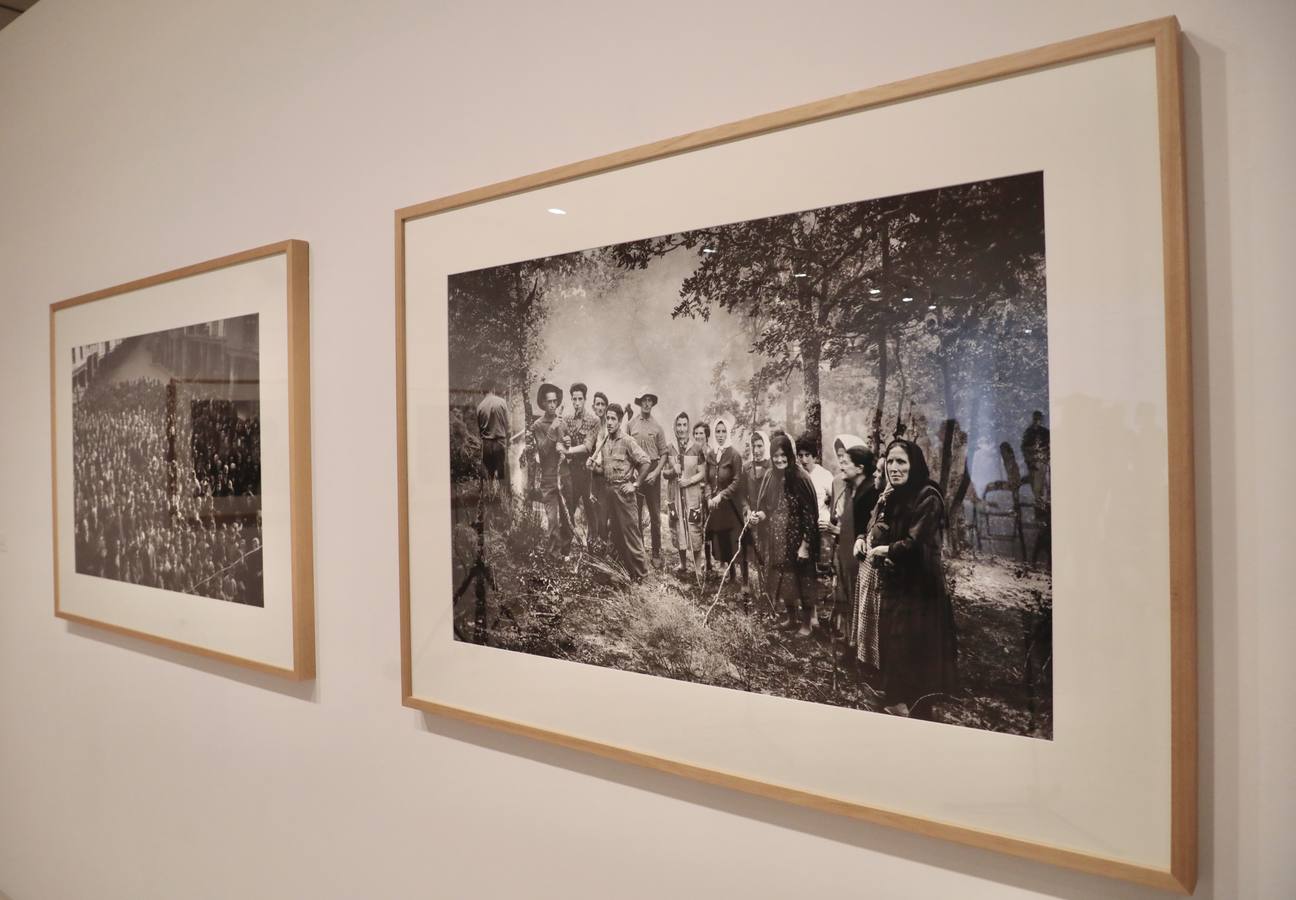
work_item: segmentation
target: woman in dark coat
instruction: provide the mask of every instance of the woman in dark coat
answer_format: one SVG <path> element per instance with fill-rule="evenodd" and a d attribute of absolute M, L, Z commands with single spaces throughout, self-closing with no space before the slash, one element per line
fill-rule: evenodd
<path fill-rule="evenodd" d="M 839 530 L 834 557 L 834 604 L 840 617 L 845 623 L 847 647 L 841 661 L 850 663 L 856 659 L 858 638 L 857 631 L 857 575 L 859 566 L 856 556 L 856 541 L 867 532 L 868 524 L 880 492 L 874 481 L 876 462 L 873 452 L 864 446 L 853 445 L 844 448 L 839 456 L 844 483 L 838 519 Z"/>
<path fill-rule="evenodd" d="M 786 434 L 778 433 L 771 440 L 771 459 L 773 468 L 766 474 L 759 492 L 760 508 L 752 513 L 751 524 L 766 523 L 766 584 L 772 596 L 785 602 L 786 616 L 779 627 L 790 628 L 800 623 L 799 635 L 808 637 L 815 625 L 814 616 L 816 593 L 815 562 L 818 558 L 820 537 L 817 494 L 809 475 L 797 465 L 794 444 Z"/>
<path fill-rule="evenodd" d="M 888 446 L 884 461 L 887 483 L 871 525 L 880 538 L 868 552 L 870 561 L 878 567 L 881 607 L 879 647 L 887 711 L 916 718 L 932 719 L 934 702 L 957 689 L 957 642 L 952 605 L 946 583 L 941 551 L 946 515 L 941 489 L 932 481 L 921 448 L 906 439 L 894 439 Z"/>
<path fill-rule="evenodd" d="M 715 445 L 714 458 L 709 461 L 708 472 L 710 498 L 706 531 L 710 540 L 713 561 L 723 570 L 735 556 L 736 542 L 746 511 L 742 483 L 743 463 L 740 453 L 728 443 L 729 426 L 725 419 L 717 418 L 713 426 Z"/>
<path fill-rule="evenodd" d="M 758 509 L 760 501 L 760 489 L 766 474 L 772 468 L 767 451 L 769 443 L 768 435 L 764 431 L 756 430 L 750 436 L 751 458 L 745 468 L 743 477 L 745 499 L 748 509 Z M 766 555 L 764 526 L 750 525 L 742 534 L 740 559 L 743 585 L 746 595 L 750 596 L 749 557 L 754 558 L 759 573 Z"/>

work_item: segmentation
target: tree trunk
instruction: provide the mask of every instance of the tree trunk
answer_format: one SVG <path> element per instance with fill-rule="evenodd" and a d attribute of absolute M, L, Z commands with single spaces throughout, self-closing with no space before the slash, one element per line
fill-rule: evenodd
<path fill-rule="evenodd" d="M 907 375 L 904 368 L 901 352 L 901 336 L 897 333 L 894 338 L 895 350 L 895 368 L 900 387 L 895 421 L 894 434 L 899 434 L 901 430 L 901 425 L 912 426 L 912 402 L 910 399 L 911 417 L 911 422 L 905 423 L 903 417 L 905 404 L 909 397 Z M 914 440 L 915 436 L 911 431 L 911 427 L 906 427 L 904 431 L 910 440 Z"/>
<path fill-rule="evenodd" d="M 878 395 L 873 419 L 872 432 L 870 438 L 874 454 L 881 453 L 881 441 L 883 412 L 885 404 L 888 375 L 888 354 L 886 330 L 884 324 L 877 342 L 878 350 Z"/>
<path fill-rule="evenodd" d="M 953 497 L 949 500 L 948 509 L 949 527 L 948 531 L 949 547 L 952 556 L 961 556 L 963 548 L 962 530 L 963 516 L 963 506 L 969 488 L 971 484 L 969 471 L 965 468 L 959 481 Z"/>
<path fill-rule="evenodd" d="M 943 433 L 939 473 L 939 483 L 942 494 L 948 496 L 949 478 L 952 458 L 954 433 L 957 425 L 955 402 L 951 371 L 951 361 L 952 349 L 942 340 L 937 355 L 941 374 L 945 408 L 945 422 L 942 429 Z"/>
<path fill-rule="evenodd" d="M 805 431 L 817 439 L 822 449 L 822 410 L 820 392 L 820 374 L 819 370 L 822 348 L 818 341 L 814 340 L 802 349 L 804 387 L 803 388 L 805 412 Z"/>
<path fill-rule="evenodd" d="M 519 467 L 522 478 L 522 492 L 524 496 L 528 493 L 528 489 L 538 483 L 539 468 L 537 459 L 534 453 L 527 453 L 525 439 L 519 445 L 523 448 L 519 454 Z M 529 432 L 531 426 L 539 416 L 534 407 L 531 399 L 530 388 L 532 380 L 532 374 L 529 368 L 523 371 L 520 392 L 523 406 L 525 431 Z"/>
<path fill-rule="evenodd" d="M 884 315 L 879 325 L 878 348 L 879 357 L 878 368 L 878 394 L 871 439 L 872 446 L 875 454 L 880 453 L 882 448 L 882 424 L 886 393 L 888 369 L 887 350 L 887 329 Z M 890 256 L 889 221 L 883 221 L 880 230 L 880 259 L 881 279 L 883 284 L 887 283 L 889 276 Z"/>
<path fill-rule="evenodd" d="M 515 388 L 523 406 L 524 416 L 524 424 L 528 429 L 540 414 L 536 410 L 533 404 L 530 391 L 533 378 L 530 368 L 525 368 L 519 375 Z"/>
<path fill-rule="evenodd" d="M 948 511 L 950 526 L 950 548 L 953 555 L 960 555 L 962 550 L 962 537 L 963 503 L 971 483 L 970 476 L 970 459 L 975 445 L 983 391 L 977 391 L 974 396 L 971 413 L 968 422 L 967 437 L 962 450 L 961 474 L 956 483 L 953 497 L 949 500 Z M 951 452 L 951 468 L 956 469 L 961 467 L 952 465 L 955 457 Z"/>

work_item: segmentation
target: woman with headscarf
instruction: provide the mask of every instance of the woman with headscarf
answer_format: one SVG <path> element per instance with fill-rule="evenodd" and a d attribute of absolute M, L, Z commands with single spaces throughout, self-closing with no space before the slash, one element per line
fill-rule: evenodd
<path fill-rule="evenodd" d="M 706 531 L 712 545 L 712 557 L 722 572 L 735 555 L 736 539 L 746 514 L 745 501 L 742 492 L 742 459 L 737 450 L 728 444 L 729 423 L 723 418 L 717 418 L 713 425 L 715 447 L 708 474 L 710 493 Z"/>
<path fill-rule="evenodd" d="M 882 497 L 889 494 L 886 477 L 884 456 L 875 463 L 872 481 L 875 488 L 880 491 L 864 531 L 855 541 L 854 558 L 859 561 L 856 569 L 855 592 L 852 601 L 853 616 L 848 625 L 850 640 L 854 647 L 855 657 L 869 675 L 876 675 L 881 667 L 879 636 L 881 613 L 881 598 L 879 582 L 879 566 L 886 561 L 880 559 L 876 565 L 869 553 L 872 547 L 887 544 L 887 527 L 882 514 Z"/>
<path fill-rule="evenodd" d="M 850 446 L 867 446 L 860 436 L 850 434 L 840 434 L 833 441 L 834 455 L 837 465 L 831 488 L 829 526 L 825 533 L 831 535 L 833 550 L 837 549 L 842 541 L 848 541 L 849 549 L 853 551 L 854 537 L 842 537 L 841 521 L 844 511 L 847 480 L 843 473 L 847 463 L 846 448 Z M 833 623 L 839 636 L 845 637 L 848 629 L 845 616 L 853 598 L 844 591 L 845 587 L 838 575 L 838 565 L 834 560 L 832 585 L 833 601 Z M 850 579 L 854 580 L 853 571 Z"/>
<path fill-rule="evenodd" d="M 941 553 L 943 533 L 947 520 L 943 496 L 932 479 L 922 450 L 912 442 L 898 437 L 888 445 L 885 458 L 886 485 L 870 525 L 867 558 L 877 569 L 881 605 L 878 637 L 882 679 L 888 712 L 924 719 L 934 718 L 934 702 L 957 689 L 957 641 L 951 600 L 947 589 Z"/>
<path fill-rule="evenodd" d="M 703 524 L 706 519 L 706 509 L 710 428 L 709 424 L 700 421 L 693 426 L 690 442 L 681 456 L 681 470 L 679 478 L 679 487 L 684 509 L 681 514 L 685 519 L 692 560 L 692 572 L 696 573 L 700 571 L 704 539 Z"/>
<path fill-rule="evenodd" d="M 771 438 L 771 470 L 767 472 L 760 490 L 760 506 L 751 515 L 750 522 L 767 528 L 766 559 L 766 583 L 771 595 L 785 603 L 786 617 L 778 625 L 786 629 L 800 624 L 800 636 L 809 636 L 813 628 L 816 592 L 815 561 L 818 557 L 820 537 L 817 494 L 809 475 L 797 465 L 794 443 L 785 433 L 778 433 Z"/>
<path fill-rule="evenodd" d="M 756 430 L 751 435 L 749 441 L 751 456 L 744 470 L 744 490 L 746 502 L 749 509 L 757 509 L 760 501 L 760 489 L 771 466 L 767 451 L 769 444 L 769 437 L 764 431 Z M 754 557 L 757 567 L 762 566 L 766 555 L 765 536 L 765 525 L 750 525 L 743 533 L 740 559 L 744 588 L 750 593 L 749 570 L 749 556 Z"/>
<path fill-rule="evenodd" d="M 873 452 L 861 442 L 848 445 L 838 437 L 840 472 L 843 478 L 842 494 L 837 509 L 837 534 L 833 563 L 834 578 L 833 589 L 835 618 L 845 629 L 846 650 L 842 662 L 853 663 L 857 656 L 858 635 L 857 630 L 857 575 L 860 561 L 855 556 L 856 540 L 866 533 L 870 517 L 880 492 L 874 481 L 876 464 Z"/>

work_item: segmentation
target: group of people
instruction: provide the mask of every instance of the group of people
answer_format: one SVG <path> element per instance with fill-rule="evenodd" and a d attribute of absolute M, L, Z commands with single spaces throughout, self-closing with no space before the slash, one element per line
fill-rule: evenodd
<path fill-rule="evenodd" d="M 686 411 L 674 417 L 671 439 L 653 415 L 659 397 L 646 388 L 624 407 L 595 391 L 588 411 L 586 384 L 570 385 L 571 412 L 562 417 L 563 389 L 546 382 L 536 396 L 543 414 L 526 431 L 522 462 L 530 466 L 530 498 L 544 504 L 550 549 L 565 556 L 575 539 L 578 513 L 584 518 L 588 542 L 607 545 L 633 580 L 647 575 L 650 565 L 662 569 L 663 498 L 665 526 L 683 578 L 695 578 L 719 568 L 745 603 L 761 594 L 784 608 L 779 626 L 809 637 L 817 626 L 819 605 L 832 609 L 831 624 L 845 641 L 842 661 L 878 684 L 890 712 L 930 719 L 940 698 L 955 690 L 957 647 L 953 610 L 942 561 L 943 534 L 947 520 L 944 499 L 917 444 L 897 437 L 879 460 L 864 440 L 843 434 L 834 443 L 839 475 L 823 467 L 818 437 L 807 432 L 796 439 L 779 428 L 750 433 L 746 456 L 729 442 L 735 424 L 726 417 L 694 422 Z M 507 477 L 508 405 L 491 386 L 477 411 L 487 492 L 494 495 Z M 648 549 L 644 546 L 643 511 L 647 513 Z"/>
<path fill-rule="evenodd" d="M 187 442 L 191 452 L 193 473 L 198 482 L 208 484 L 215 497 L 260 495 L 261 464 L 259 419 L 254 415 L 240 415 L 240 404 L 232 400 L 205 398 L 192 401 L 189 405 L 191 439 Z M 243 400 L 242 406 L 246 409 L 248 402 Z"/>
<path fill-rule="evenodd" d="M 195 401 L 193 417 L 177 414 L 174 394 L 160 381 L 145 378 L 119 382 L 98 381 L 75 397 L 73 412 L 73 459 L 75 562 L 78 573 L 256 606 L 264 606 L 259 502 L 243 505 L 237 515 L 223 516 L 218 498 L 234 495 L 259 496 L 259 424 L 256 417 L 229 416 L 219 401 Z"/>

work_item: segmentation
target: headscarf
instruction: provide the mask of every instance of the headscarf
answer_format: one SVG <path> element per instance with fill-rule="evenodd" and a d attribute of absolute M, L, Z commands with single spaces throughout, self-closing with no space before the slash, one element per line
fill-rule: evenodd
<path fill-rule="evenodd" d="M 681 418 L 689 423 L 689 433 L 690 437 L 694 423 L 687 411 L 681 410 L 677 414 L 672 421 L 672 428 Z"/>
<path fill-rule="evenodd" d="M 722 423 L 726 426 L 727 435 L 725 447 L 732 446 L 732 441 L 730 441 L 728 435 L 731 435 L 734 425 L 726 416 L 717 416 L 711 424 L 711 428 L 713 435 L 718 425 Z M 723 449 L 717 443 L 716 446 L 717 449 Z"/>
<path fill-rule="evenodd" d="M 761 437 L 765 448 L 765 456 L 759 459 L 755 456 L 755 452 L 753 447 L 752 456 L 753 462 L 758 462 L 762 460 L 770 461 L 770 440 L 768 434 L 762 430 L 755 430 L 749 437 L 749 444 L 751 444 L 757 436 Z"/>
<path fill-rule="evenodd" d="M 781 449 L 788 463 L 783 470 L 783 476 L 785 481 L 793 478 L 799 469 L 796 458 L 794 441 L 786 433 L 778 432 L 770 439 L 769 452 L 771 463 L 771 474 L 778 471 L 773 465 L 772 461 L 776 450 Z"/>
<path fill-rule="evenodd" d="M 833 444 L 835 451 L 841 451 L 848 450 L 853 447 L 866 447 L 867 443 L 860 437 L 856 435 L 848 433 L 843 433 L 836 437 Z"/>
<path fill-rule="evenodd" d="M 884 460 L 889 457 L 890 450 L 898 446 L 904 450 L 909 461 L 910 467 L 908 479 L 903 485 L 892 488 L 894 494 L 899 500 L 911 497 L 924 487 L 929 485 L 939 493 L 941 488 L 931 479 L 930 470 L 920 447 L 915 443 L 903 438 L 896 438 L 887 444 Z"/>

